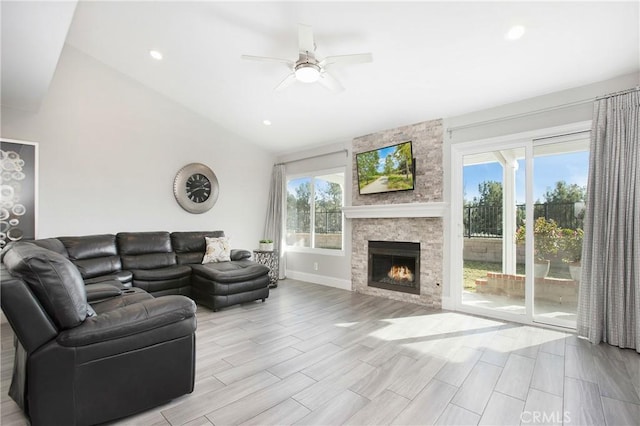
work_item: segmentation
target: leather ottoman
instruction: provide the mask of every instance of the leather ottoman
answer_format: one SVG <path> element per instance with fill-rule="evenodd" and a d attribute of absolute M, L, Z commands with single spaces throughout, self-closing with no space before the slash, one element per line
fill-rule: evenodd
<path fill-rule="evenodd" d="M 221 308 L 235 304 L 248 302 L 260 299 L 264 302 L 269 294 L 269 267 L 247 260 L 239 260 L 232 262 L 225 262 L 201 264 L 192 264 L 191 295 L 197 302 L 216 311 Z"/>

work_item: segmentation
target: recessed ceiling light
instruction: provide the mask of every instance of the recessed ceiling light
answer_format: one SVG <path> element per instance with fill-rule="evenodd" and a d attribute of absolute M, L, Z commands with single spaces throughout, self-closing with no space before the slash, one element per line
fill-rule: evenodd
<path fill-rule="evenodd" d="M 508 40 L 517 40 L 521 38 L 524 35 L 525 31 L 525 27 L 521 25 L 516 25 L 511 27 L 504 37 Z"/>
<path fill-rule="evenodd" d="M 160 60 L 164 59 L 162 53 L 156 50 L 151 50 L 150 49 L 149 54 L 153 59 Z"/>
<path fill-rule="evenodd" d="M 263 124 L 266 126 L 270 126 L 272 124 L 270 120 L 265 119 L 264 121 L 263 119 Z"/>

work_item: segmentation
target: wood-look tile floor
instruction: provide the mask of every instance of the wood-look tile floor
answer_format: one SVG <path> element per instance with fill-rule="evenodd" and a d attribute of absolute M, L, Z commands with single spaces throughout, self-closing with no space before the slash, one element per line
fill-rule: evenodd
<path fill-rule="evenodd" d="M 265 303 L 254 302 L 214 312 L 198 307 L 196 384 L 194 392 L 151 410 L 113 423 L 125 425 L 327 425 L 426 424 L 475 425 L 561 424 L 582 425 L 640 425 L 640 355 L 633 350 L 623 350 L 604 344 L 594 346 L 568 333 L 510 323 L 451 312 L 430 310 L 420 306 L 373 297 L 293 280 L 283 280 Z M 28 423 L 19 409 L 7 395 L 13 362 L 12 335 L 8 325 L 3 323 L 1 373 L 2 406 L 1 425 L 16 425 Z"/>

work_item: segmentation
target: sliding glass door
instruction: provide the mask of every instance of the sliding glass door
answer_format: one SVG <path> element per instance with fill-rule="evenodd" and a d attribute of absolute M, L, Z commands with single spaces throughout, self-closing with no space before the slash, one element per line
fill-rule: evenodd
<path fill-rule="evenodd" d="M 488 151 L 463 156 L 463 220 L 464 228 L 463 247 L 464 289 L 462 293 L 462 303 L 470 306 L 518 315 L 525 315 L 524 272 L 524 258 L 522 249 L 519 258 L 515 238 L 518 216 L 521 223 L 524 201 L 524 147 L 503 147 L 503 149 Z"/>
<path fill-rule="evenodd" d="M 461 232 L 457 232 L 458 261 L 452 263 L 463 269 L 456 274 L 458 287 L 454 293 L 458 307 L 462 310 L 523 322 L 538 322 L 575 329 L 575 324 L 582 241 L 582 219 L 584 215 L 588 166 L 589 132 L 577 132 L 561 136 L 521 139 L 517 141 L 504 140 L 484 145 L 470 145 L 459 150 L 454 164 L 458 167 L 457 190 L 458 202 L 451 204 L 462 210 L 457 219 Z"/>
<path fill-rule="evenodd" d="M 575 328 L 576 322 L 578 287 L 580 279 L 580 260 L 582 248 L 583 222 L 585 207 L 586 186 L 588 169 L 589 140 L 585 137 L 573 139 L 565 136 L 564 140 L 534 141 L 533 152 L 533 238 L 534 253 L 533 308 L 534 321 Z"/>

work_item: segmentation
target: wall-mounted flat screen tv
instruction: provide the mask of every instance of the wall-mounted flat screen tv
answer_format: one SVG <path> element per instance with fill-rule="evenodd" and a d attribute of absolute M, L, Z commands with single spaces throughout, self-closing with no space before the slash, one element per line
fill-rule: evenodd
<path fill-rule="evenodd" d="M 374 150 L 356 154 L 356 161 L 359 191 L 360 195 L 410 190 L 414 190 L 414 159 L 412 153 L 412 144 L 410 140 L 402 143 Z"/>

